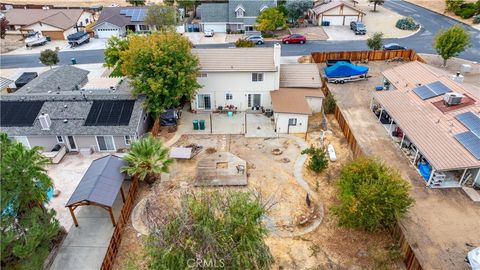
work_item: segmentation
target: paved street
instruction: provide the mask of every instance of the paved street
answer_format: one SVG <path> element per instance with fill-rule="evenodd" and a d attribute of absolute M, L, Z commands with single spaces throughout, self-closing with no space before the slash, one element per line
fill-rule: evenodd
<path fill-rule="evenodd" d="M 433 38 L 436 32 L 443 28 L 447 28 L 459 22 L 447 17 L 433 12 L 412 4 L 399 0 L 384 2 L 386 7 L 404 16 L 411 16 L 422 25 L 422 29 L 416 34 L 407 38 L 397 39 L 386 39 L 383 43 L 394 42 L 400 43 L 421 53 L 436 53 L 432 46 Z M 365 41 L 360 40 L 358 41 L 311 41 L 303 45 L 293 44 L 282 46 L 282 56 L 308 55 L 312 52 L 319 51 L 362 50 L 368 49 Z M 100 63 L 104 61 L 103 50 L 93 50 L 89 51 L 67 51 L 59 53 L 60 60 L 60 64 L 71 64 L 71 58 L 75 58 L 79 64 Z M 10 55 L 0 56 L 0 60 L 1 68 L 13 68 L 43 66 L 38 60 L 39 54 L 26 54 L 24 55 Z M 475 61 L 480 61 L 480 31 L 465 25 L 461 25 L 470 33 L 472 44 L 468 49 L 459 55 L 460 58 Z M 232 43 L 220 44 L 197 45 L 197 48 L 218 48 L 231 47 Z M 273 46 L 274 42 L 266 42 L 264 46 Z"/>

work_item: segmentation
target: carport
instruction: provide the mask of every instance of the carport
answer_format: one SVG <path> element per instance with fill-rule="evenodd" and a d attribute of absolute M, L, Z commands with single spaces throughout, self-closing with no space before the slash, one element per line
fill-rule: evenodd
<path fill-rule="evenodd" d="M 119 192 L 121 193 L 122 201 L 125 202 L 125 196 L 122 187 L 123 182 L 126 176 L 124 173 L 121 173 L 121 168 L 126 165 L 126 162 L 119 157 L 113 155 L 109 155 L 104 157 L 94 160 L 85 173 L 66 205 L 68 207 L 73 220 L 76 227 L 78 227 L 78 222 L 75 216 L 74 211 L 77 207 L 91 205 L 100 207 L 109 212 L 113 226 L 115 226 L 115 221 L 112 209 L 115 200 Z"/>

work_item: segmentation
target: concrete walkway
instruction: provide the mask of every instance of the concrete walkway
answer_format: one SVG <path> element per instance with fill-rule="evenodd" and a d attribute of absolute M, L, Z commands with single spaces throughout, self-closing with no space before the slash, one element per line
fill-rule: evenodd
<path fill-rule="evenodd" d="M 111 239 L 114 229 L 108 212 L 100 207 L 92 206 L 81 206 L 75 212 L 79 226 L 72 225 L 55 258 L 50 270 L 62 270 L 66 269 L 73 270 L 93 270 L 100 269 Z M 113 207 L 115 219 L 118 220 L 123 203 L 119 193 Z M 123 187 L 126 195 L 130 182 L 125 182 Z"/>

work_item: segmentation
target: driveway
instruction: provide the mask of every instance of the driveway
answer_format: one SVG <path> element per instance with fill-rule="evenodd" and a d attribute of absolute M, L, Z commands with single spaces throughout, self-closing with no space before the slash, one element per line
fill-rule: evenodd
<path fill-rule="evenodd" d="M 64 47 L 60 50 L 63 51 L 75 51 L 94 50 L 102 50 L 106 48 L 106 43 L 108 39 L 102 39 L 94 38 L 90 38 L 90 39 L 89 43 L 84 44 L 80 46 L 74 48 L 70 48 L 72 47 L 68 45 Z"/>
<path fill-rule="evenodd" d="M 307 40 L 327 40 L 328 36 L 324 30 L 323 27 L 315 26 L 311 26 L 307 27 L 291 28 L 290 30 L 292 34 L 300 34 L 306 36 Z"/>
<path fill-rule="evenodd" d="M 227 34 L 225 33 L 215 33 L 213 37 L 205 37 L 204 33 L 200 32 L 198 32 L 188 33 L 188 32 L 183 34 L 185 36 L 189 38 L 192 43 L 196 45 L 201 44 L 222 44 L 226 43 Z"/>
<path fill-rule="evenodd" d="M 61 50 L 66 46 L 68 45 L 67 41 L 63 40 L 53 40 L 51 41 L 46 43 L 45 45 L 41 46 L 29 47 L 23 46 L 15 50 L 9 52 L 1 55 L 14 55 L 33 54 L 38 54 L 42 51 L 48 49 L 55 50 L 57 49 Z"/>
<path fill-rule="evenodd" d="M 352 30 L 351 31 L 349 26 L 326 26 L 328 27 L 323 27 L 323 28 L 328 36 L 328 40 L 365 40 L 369 37 L 366 35 L 355 35 L 355 34 Z"/>

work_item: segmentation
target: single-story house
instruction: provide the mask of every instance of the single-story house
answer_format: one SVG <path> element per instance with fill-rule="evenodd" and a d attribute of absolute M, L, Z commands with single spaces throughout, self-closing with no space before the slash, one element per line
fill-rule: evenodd
<path fill-rule="evenodd" d="M 200 30 L 203 31 L 207 29 L 211 29 L 217 32 L 255 31 L 255 25 L 257 16 L 264 10 L 268 8 L 277 6 L 277 1 L 275 0 L 256 1 L 242 0 L 231 0 L 226 3 L 202 3 L 197 9 L 197 15 L 201 18 L 200 26 Z"/>
<path fill-rule="evenodd" d="M 145 97 L 133 98 L 128 81 L 124 80 L 115 85 L 101 89 L 97 88 L 83 89 L 84 85 L 87 81 L 89 72 L 72 66 L 62 66 L 43 73 L 15 93 L 2 95 L 0 103 L 1 114 L 0 131 L 5 133 L 11 138 L 29 147 L 37 146 L 42 147 L 46 153 L 59 146 L 65 146 L 68 151 L 105 151 L 109 152 L 116 151 L 129 147 L 131 141 L 143 135 L 147 130 L 149 123 L 149 115 L 141 105 Z"/>
<path fill-rule="evenodd" d="M 9 23 L 7 27 L 7 34 L 26 34 L 32 31 L 41 32 L 44 36 L 48 36 L 54 40 L 62 40 L 67 39 L 68 35 L 81 31 L 89 24 L 94 21 L 93 14 L 82 9 L 11 9 L 4 11 L 4 13 Z"/>
<path fill-rule="evenodd" d="M 366 13 L 350 4 L 342 1 L 331 1 L 333 2 L 319 4 L 315 6 L 307 12 L 312 23 L 318 25 L 322 25 L 322 21 L 327 21 L 332 25 L 343 25 L 348 26 L 353 21 L 362 21 L 363 17 Z"/>
<path fill-rule="evenodd" d="M 418 62 L 411 62 L 382 72 L 387 90 L 373 93 L 371 109 L 390 136 L 422 176 L 427 186 L 435 188 L 460 187 L 464 185 L 480 185 L 480 92 L 480 88 L 466 83 L 458 83 L 446 72 Z"/>
<path fill-rule="evenodd" d="M 126 36 L 127 32 L 131 31 L 139 33 L 149 31 L 153 28 L 143 22 L 147 12 L 147 7 L 104 7 L 94 27 L 92 28 L 95 34 L 99 38 L 109 38 L 113 36 Z"/>

